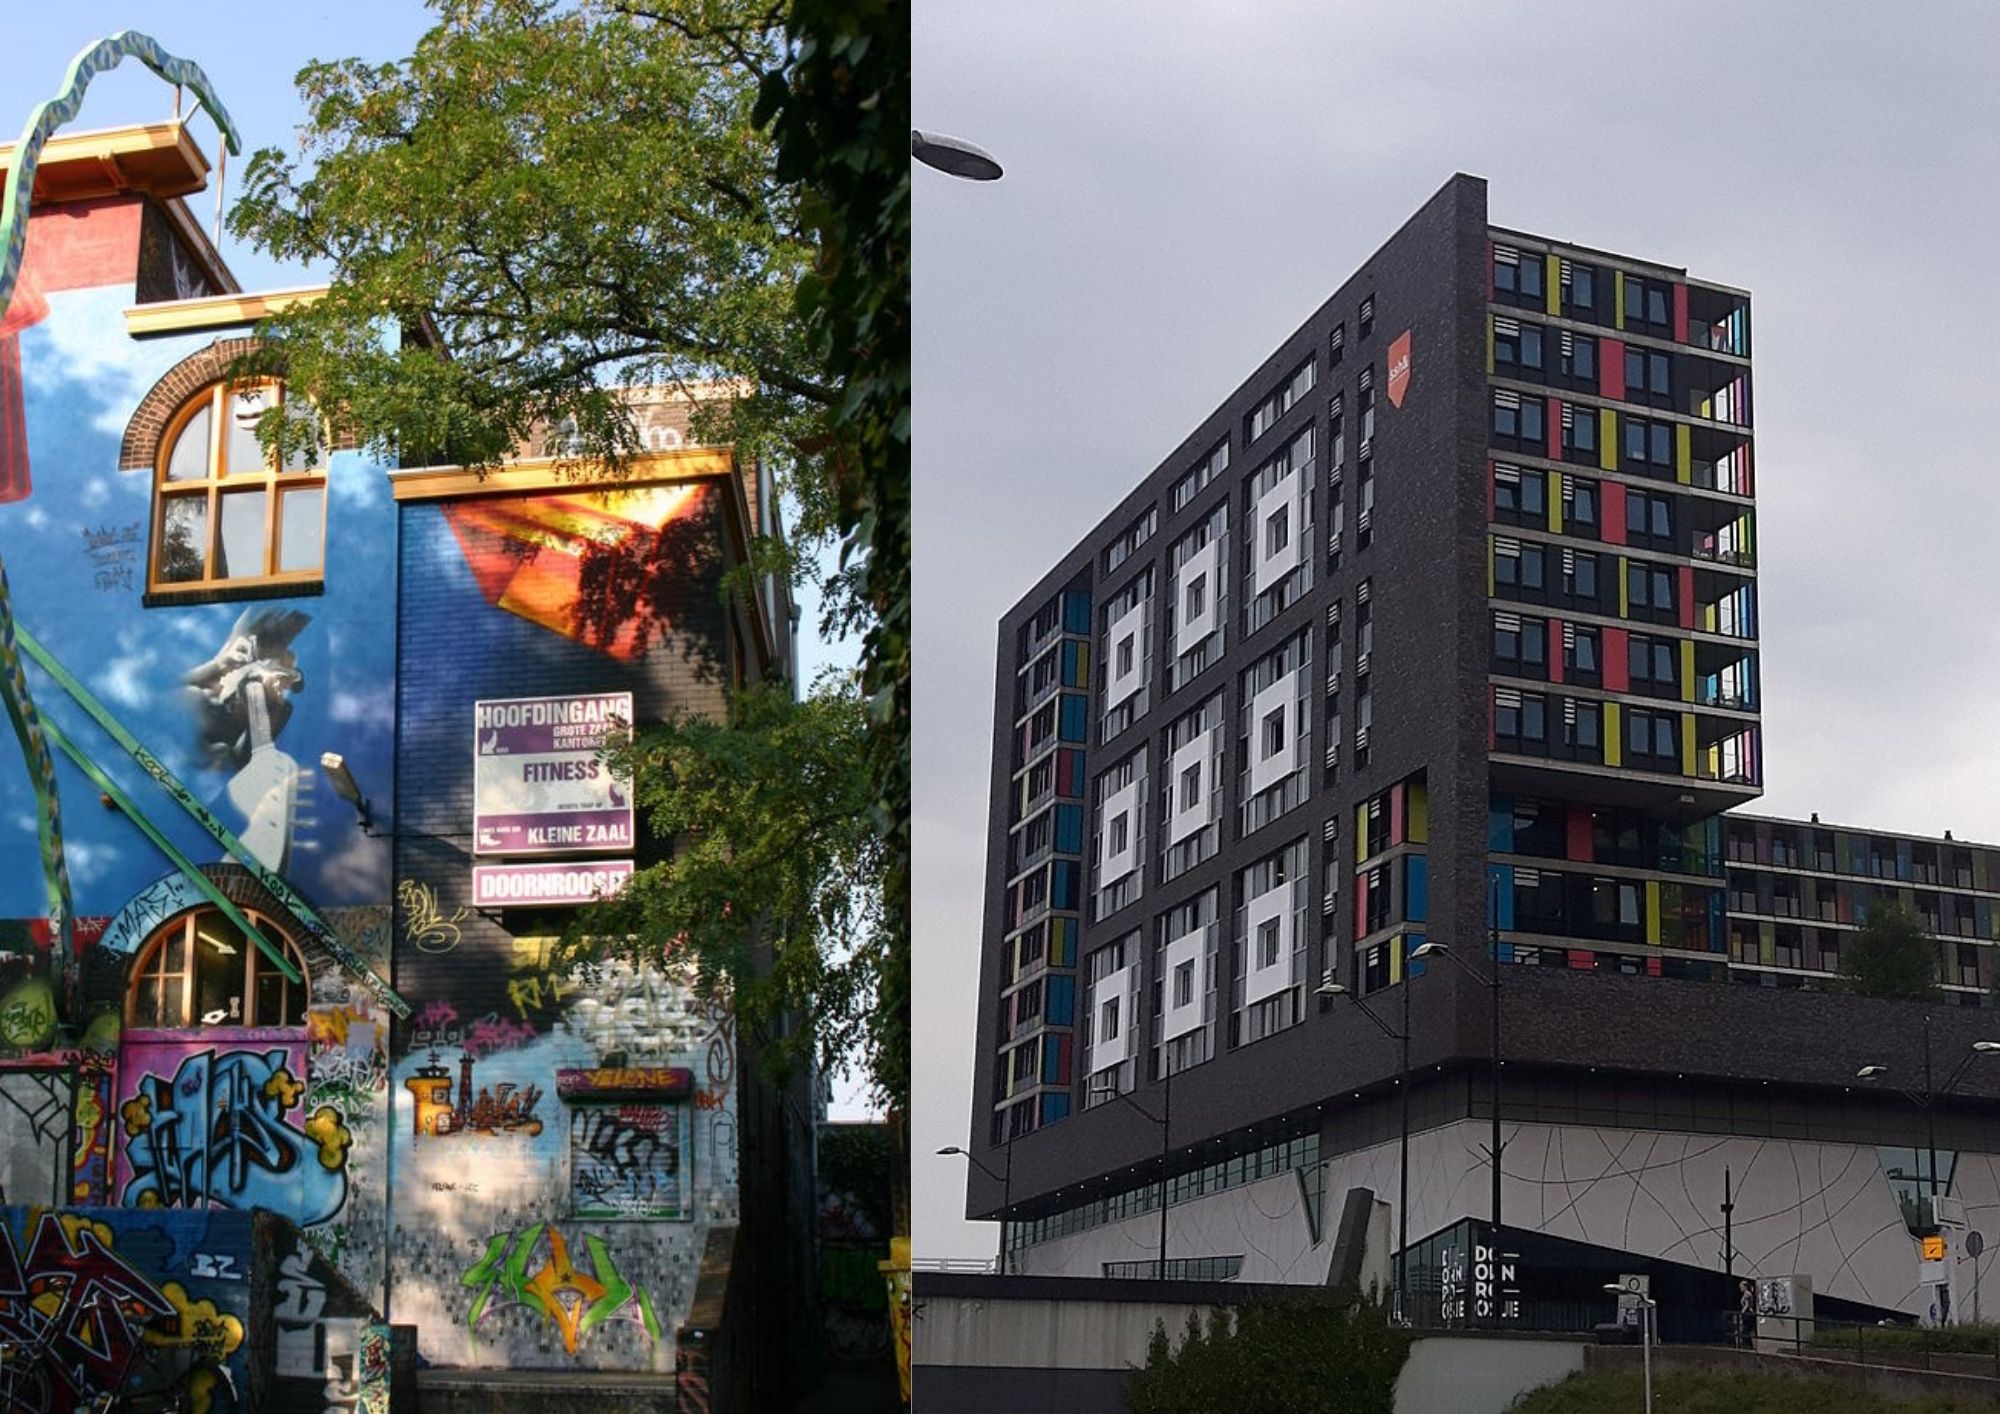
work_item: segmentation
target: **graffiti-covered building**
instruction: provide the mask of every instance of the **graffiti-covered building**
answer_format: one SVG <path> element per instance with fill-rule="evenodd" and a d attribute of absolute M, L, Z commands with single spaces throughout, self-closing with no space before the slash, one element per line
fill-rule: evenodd
<path fill-rule="evenodd" d="M 778 587 L 724 596 L 723 577 L 774 513 L 767 479 L 688 437 L 686 404 L 647 408 L 648 451 L 616 486 L 581 484 L 532 454 L 495 473 L 388 465 L 336 437 L 321 454 L 273 459 L 254 435 L 261 414 L 316 415 L 280 381 L 231 378 L 263 315 L 315 292 L 244 293 L 185 206 L 209 167 L 178 122 L 55 138 L 42 151 L 19 283 L 0 323 L 0 537 L 26 695 L 51 759 L 0 770 L 0 1340 L 44 1350 L 88 1327 L 112 1344 L 49 1362 L 47 1406 L 69 1408 L 176 1336 L 207 1341 L 228 1371 L 212 1408 L 253 1407 L 293 1379 L 336 1393 L 380 1384 L 389 1325 L 408 1326 L 431 1365 L 674 1370 L 686 1327 L 755 1251 L 778 1254 L 811 1224 L 812 1090 L 764 1084 L 724 1002 L 696 997 L 663 946 L 658 967 L 557 968 L 550 952 L 575 904 L 616 885 L 658 848 L 597 756 L 606 734 L 677 711 L 718 712 L 732 682 L 790 674 L 790 605 Z M 86 1300 L 117 1320 L 70 1320 Z"/>

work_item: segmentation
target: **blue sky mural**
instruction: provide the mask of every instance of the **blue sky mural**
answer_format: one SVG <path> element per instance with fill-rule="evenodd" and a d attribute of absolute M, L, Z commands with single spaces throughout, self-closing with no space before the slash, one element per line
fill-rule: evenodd
<path fill-rule="evenodd" d="M 151 471 L 118 469 L 121 438 L 135 406 L 163 373 L 219 336 L 216 331 L 139 341 L 124 332 L 130 285 L 50 293 L 48 316 L 19 335 L 31 484 L 27 498 L 0 506 L 0 542 L 19 621 L 200 799 L 240 833 L 252 823 L 244 805 L 258 773 L 246 771 L 256 746 L 244 729 L 247 696 L 260 689 L 270 706 L 271 748 L 298 765 L 296 787 L 282 804 L 291 819 L 284 871 L 310 900 L 323 906 L 384 901 L 390 892 L 387 842 L 362 835 L 352 808 L 333 795 L 318 770 L 322 752 L 339 752 L 376 808 L 377 829 L 383 829 L 392 793 L 394 510 L 382 471 L 357 452 L 334 453 L 328 471 L 325 593 L 288 598 L 146 608 L 142 603 L 153 514 Z M 171 866 L 67 761 L 58 760 L 67 854 L 79 914 L 106 915 Z M 159 828 L 198 863 L 220 859 L 222 851 L 45 673 L 29 667 L 39 709 L 84 746 Z M 43 913 L 31 825 L 0 845 L 0 917 L 33 918 Z M 34 816 L 25 768 L 10 747 L 0 765 L 0 810 L 18 824 Z"/>

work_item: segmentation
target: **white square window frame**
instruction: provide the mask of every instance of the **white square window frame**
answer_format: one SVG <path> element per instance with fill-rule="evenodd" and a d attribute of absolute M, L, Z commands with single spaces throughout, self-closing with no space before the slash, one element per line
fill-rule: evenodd
<path fill-rule="evenodd" d="M 1210 765 L 1217 728 L 1211 727 L 1175 750 L 1167 779 L 1172 793 L 1168 822 L 1168 846 L 1177 845 L 1197 833 L 1215 818 L 1214 809 L 1217 790 Z M 1199 766 L 1203 788 L 1202 799 L 1191 807 L 1183 808 L 1180 803 L 1180 783 L 1189 768 Z"/>
<path fill-rule="evenodd" d="M 1103 703 L 1103 710 L 1107 713 L 1137 693 L 1144 684 L 1146 655 L 1144 634 L 1147 605 L 1143 599 L 1111 623 L 1107 631 L 1102 659 L 1107 669 Z M 1131 672 L 1121 675 L 1108 670 L 1115 664 L 1115 647 L 1128 636 L 1133 638 L 1135 647 Z"/>
<path fill-rule="evenodd" d="M 1167 990 L 1164 999 L 1162 1026 L 1162 1040 L 1169 1042 L 1198 1030 L 1206 1023 L 1203 1015 L 1206 986 L 1202 974 L 1202 960 L 1209 925 L 1204 925 L 1169 941 L 1163 953 L 1162 962 Z M 1184 1006 L 1174 1006 L 1171 987 L 1180 967 L 1189 964 L 1195 967 L 1195 981 L 1190 1002 Z"/>
<path fill-rule="evenodd" d="M 1274 553 L 1268 551 L 1266 529 L 1272 517 L 1282 509 L 1288 511 L 1288 528 L 1293 520 L 1303 524 L 1302 509 L 1299 505 L 1302 481 L 1297 467 L 1291 469 L 1259 498 L 1253 523 L 1255 527 L 1253 581 L 1254 593 L 1261 595 L 1298 567 L 1300 560 L 1299 549 L 1303 536 L 1289 532 L 1285 544 Z"/>
<path fill-rule="evenodd" d="M 1213 633 L 1218 626 L 1216 607 L 1221 586 L 1219 553 L 1221 542 L 1219 536 L 1190 555 L 1175 573 L 1175 603 L 1182 613 L 1176 627 L 1175 653 L 1184 655 Z M 1185 615 L 1188 586 L 1205 576 L 1206 580 L 1204 612 L 1198 616 Z"/>
<path fill-rule="evenodd" d="M 1289 880 L 1247 901 L 1245 913 L 1245 1006 L 1254 1005 L 1279 994 L 1293 985 L 1292 965 L 1294 921 L 1293 884 Z M 1256 943 L 1264 924 L 1274 920 L 1279 923 L 1279 955 L 1275 964 L 1265 968 L 1257 964 Z"/>
<path fill-rule="evenodd" d="M 1302 740 L 1305 728 L 1298 702 L 1300 692 L 1299 669 L 1295 669 L 1255 694 L 1251 710 L 1252 733 L 1249 796 L 1254 797 L 1273 787 L 1301 767 Z M 1287 715 L 1288 732 L 1285 747 L 1267 757 L 1264 753 L 1262 724 L 1275 712 L 1282 709 Z"/>
<path fill-rule="evenodd" d="M 1098 843 L 1098 886 L 1101 890 L 1138 870 L 1140 858 L 1143 777 L 1141 773 L 1131 782 L 1105 796 L 1101 809 L 1101 819 L 1105 822 Z M 1109 822 L 1122 812 L 1131 821 L 1125 850 L 1114 853 L 1111 848 Z"/>

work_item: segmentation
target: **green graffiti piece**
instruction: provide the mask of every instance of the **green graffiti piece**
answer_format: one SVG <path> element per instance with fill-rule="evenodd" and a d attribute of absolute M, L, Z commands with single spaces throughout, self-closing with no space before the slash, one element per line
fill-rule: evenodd
<path fill-rule="evenodd" d="M 586 1309 L 579 1324 L 579 1334 L 586 1334 L 625 1305 L 634 1295 L 632 1286 L 618 1271 L 603 1238 L 586 1234 L 583 1240 L 597 1281 L 604 1289 L 603 1295 Z"/>
<path fill-rule="evenodd" d="M 467 1324 L 475 1329 L 490 1297 L 493 1284 L 499 1278 L 501 1261 L 512 1235 L 503 1233 L 491 1238 L 484 1255 L 462 1279 L 462 1284 L 478 1291 L 468 1312 Z"/>
<path fill-rule="evenodd" d="M 639 1288 L 638 1295 L 643 1323 L 651 1340 L 657 1343 L 661 1336 L 661 1327 L 655 1314 L 648 1294 L 644 1288 Z"/>
<path fill-rule="evenodd" d="M 371 994 L 398 1017 L 407 1019 L 411 1013 L 410 1005 L 352 950 L 280 874 L 265 867 L 210 810 L 41 644 L 28 629 L 19 628 L 20 645 L 81 708 L 145 771 L 148 776 L 294 914 L 312 935 L 347 971 L 369 989 Z"/>
<path fill-rule="evenodd" d="M 299 973 L 281 949 L 256 928 L 204 873 L 162 834 L 114 782 L 51 719 L 43 724 L 49 737 L 117 807 L 164 854 L 185 877 L 239 929 L 290 982 L 300 982 Z"/>
<path fill-rule="evenodd" d="M 46 979 L 40 976 L 30 976 L 19 983 L 0 998 L 0 1045 L 19 1050 L 35 1049 L 47 1045 L 55 1031 L 54 995 Z"/>
<path fill-rule="evenodd" d="M 35 173 L 42 148 L 55 130 L 75 118 L 92 77 L 134 56 L 166 80 L 190 89 L 221 130 L 231 152 L 241 152 L 240 137 L 199 66 L 165 52 L 152 38 L 128 29 L 87 47 L 74 58 L 59 94 L 34 108 L 12 153 L 0 208 L 0 315 L 10 306 L 25 254 Z M 38 835 L 56 947 L 66 970 L 75 963 L 72 895 L 62 844 L 60 804 L 52 756 L 31 696 L 17 646 L 14 617 L 4 569 L 0 563 L 0 695 L 28 766 L 36 798 Z"/>

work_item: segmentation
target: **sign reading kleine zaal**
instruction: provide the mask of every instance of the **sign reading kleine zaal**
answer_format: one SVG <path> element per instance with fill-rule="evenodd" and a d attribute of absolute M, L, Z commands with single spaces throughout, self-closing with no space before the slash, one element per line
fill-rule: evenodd
<path fill-rule="evenodd" d="M 630 853 L 635 842 L 634 814 L 629 783 L 615 779 L 599 752 L 615 734 L 621 735 L 634 718 L 631 692 L 479 701 L 475 705 L 474 854 L 487 855 Z"/>

